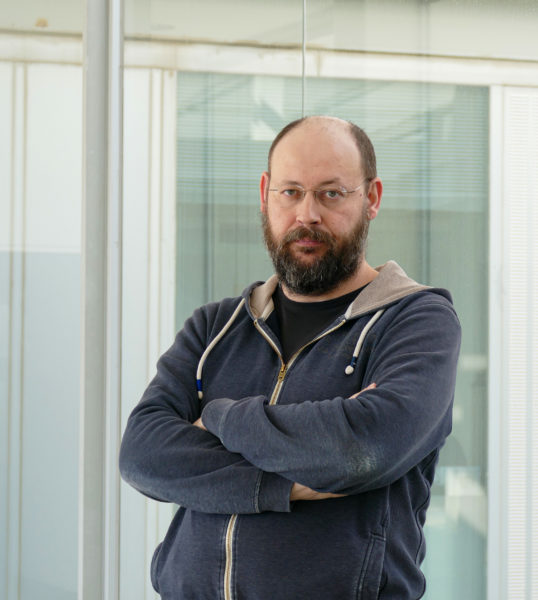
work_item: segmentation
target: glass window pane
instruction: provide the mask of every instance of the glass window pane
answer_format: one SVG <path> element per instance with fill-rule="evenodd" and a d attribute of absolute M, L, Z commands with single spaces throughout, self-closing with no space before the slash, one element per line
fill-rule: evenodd
<path fill-rule="evenodd" d="M 405 0 L 307 0 L 308 47 L 352 51 L 359 51 L 438 56 L 496 58 L 520 60 L 537 60 L 538 50 L 535 40 L 538 6 L 534 0 L 511 0 L 507 3 L 496 0 Z"/>
<path fill-rule="evenodd" d="M 213 0 L 176 0 L 172 2 L 161 0 L 125 0 L 125 34 L 130 37 L 150 37 L 155 40 L 160 39 L 170 39 L 192 43 L 214 43 L 260 45 L 280 45 L 301 44 L 303 27 L 302 22 L 303 17 L 302 2 L 283 0 L 273 0 L 269 2 L 246 0 L 226 0 L 225 2 Z"/>
<path fill-rule="evenodd" d="M 79 30 L 83 19 L 82 3 L 21 2 L 2 12 L 1 52 L 6 51 L 10 56 L 0 56 L 0 200 L 0 597 L 10 600 L 64 600 L 77 598 L 78 481 L 80 322 L 80 229 L 82 150 L 82 99 L 81 36 L 59 38 L 40 34 L 48 26 L 44 21 L 35 26 L 36 19 L 43 18 L 59 29 Z M 34 32 L 8 31 L 10 27 Z"/>
<path fill-rule="evenodd" d="M 78 38 L 82 34 L 84 19 L 83 3 L 79 1 L 63 0 L 25 0 L 14 2 L 3 0 L 0 4 L 0 29 L 19 32 L 49 33 L 75 34 Z"/>

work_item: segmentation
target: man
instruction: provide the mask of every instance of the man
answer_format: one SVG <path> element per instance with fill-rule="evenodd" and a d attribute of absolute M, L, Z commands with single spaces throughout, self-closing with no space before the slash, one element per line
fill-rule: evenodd
<path fill-rule="evenodd" d="M 333 117 L 310 117 L 290 123 L 277 137 L 270 150 L 268 171 L 261 176 L 260 190 L 264 237 L 277 274 L 265 283 L 253 283 L 242 296 L 199 308 L 158 363 L 158 372 L 130 417 L 122 444 L 120 465 L 124 479 L 147 496 L 181 505 L 163 542 L 155 552 L 151 568 L 153 585 L 164 599 L 288 600 L 305 599 L 418 599 L 424 594 L 425 582 L 419 567 L 425 552 L 423 526 L 439 450 L 451 428 L 451 412 L 461 331 L 448 292 L 415 284 L 393 261 L 375 270 L 366 262 L 364 252 L 369 222 L 378 215 L 382 191 L 373 148 L 365 133 L 353 124 Z"/>

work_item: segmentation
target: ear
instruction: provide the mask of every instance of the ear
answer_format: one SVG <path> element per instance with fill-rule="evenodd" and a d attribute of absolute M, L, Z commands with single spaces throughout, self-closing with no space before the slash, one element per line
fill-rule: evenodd
<path fill-rule="evenodd" d="M 262 174 L 260 182 L 260 208 L 262 212 L 266 212 L 267 208 L 267 200 L 269 184 L 270 177 L 269 173 L 265 171 Z"/>
<path fill-rule="evenodd" d="M 380 178 L 376 177 L 370 182 L 367 196 L 368 208 L 368 215 L 370 220 L 374 219 L 377 215 L 379 210 L 383 190 L 383 186 Z"/>

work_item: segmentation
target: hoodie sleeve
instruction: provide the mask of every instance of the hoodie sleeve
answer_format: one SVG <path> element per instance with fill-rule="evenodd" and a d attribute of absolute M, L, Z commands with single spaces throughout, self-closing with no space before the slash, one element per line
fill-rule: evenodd
<path fill-rule="evenodd" d="M 451 428 L 451 417 L 457 361 L 460 345 L 460 326 L 453 308 L 442 298 L 433 294 L 424 294 L 397 313 L 372 348 L 362 388 L 375 381 L 377 388 L 366 391 L 355 398 L 338 397 L 315 401 L 304 398 L 297 403 L 270 406 L 265 397 L 252 397 L 239 400 L 219 399 L 207 404 L 202 415 L 204 425 L 217 436 L 230 451 L 237 452 L 264 471 L 274 472 L 319 491 L 352 494 L 374 489 L 394 482 L 442 445 Z"/>
<path fill-rule="evenodd" d="M 147 388 L 141 400 L 130 415 L 122 441 L 119 460 L 121 473 L 124 480 L 146 496 L 162 501 L 173 502 L 198 511 L 225 514 L 271 511 L 286 512 L 290 510 L 289 498 L 292 483 L 277 474 L 265 472 L 252 464 L 242 456 L 226 449 L 214 435 L 191 424 L 200 416 L 200 406 L 196 392 L 195 373 L 198 361 L 205 347 L 208 318 L 203 309 L 199 309 L 185 325 L 172 346 L 158 361 L 156 375 Z"/>

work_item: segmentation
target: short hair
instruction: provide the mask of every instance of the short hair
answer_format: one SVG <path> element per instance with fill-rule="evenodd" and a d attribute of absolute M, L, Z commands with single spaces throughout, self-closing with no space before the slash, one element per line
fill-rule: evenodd
<path fill-rule="evenodd" d="M 361 157 L 365 179 L 372 180 L 377 176 L 376 157 L 374 148 L 372 143 L 365 131 L 352 122 L 345 120 L 343 121 L 348 124 L 349 131 L 355 142 Z M 270 174 L 271 168 L 271 162 L 274 150 L 280 141 L 291 131 L 307 120 L 314 117 L 306 116 L 288 123 L 277 135 L 274 139 L 270 147 L 268 155 L 268 171 Z"/>

